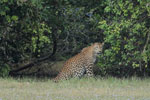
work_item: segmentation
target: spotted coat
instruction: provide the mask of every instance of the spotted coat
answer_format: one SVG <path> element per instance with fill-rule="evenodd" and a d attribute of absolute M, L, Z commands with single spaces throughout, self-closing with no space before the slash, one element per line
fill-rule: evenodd
<path fill-rule="evenodd" d="M 81 52 L 76 55 L 65 62 L 65 64 L 64 64 L 62 69 L 56 78 L 53 79 L 54 82 L 58 82 L 59 80 L 63 80 L 68 79 L 72 77 L 79 77 L 83 76 L 86 71 L 87 76 L 91 76 L 95 75 L 93 73 L 93 67 L 95 60 L 96 62 L 96 57 L 102 50 L 103 44 L 105 43 L 100 44 L 102 43 L 95 43 L 90 46 L 83 48 Z"/>

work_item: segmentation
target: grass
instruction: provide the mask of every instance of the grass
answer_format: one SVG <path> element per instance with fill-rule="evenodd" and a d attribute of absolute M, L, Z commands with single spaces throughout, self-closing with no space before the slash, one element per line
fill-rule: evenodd
<path fill-rule="evenodd" d="M 49 79 L 38 79 L 24 78 L 24 79 L 2 78 L 0 80 L 0 100 L 150 100 L 150 80 L 149 78 L 141 79 L 137 78 L 123 79 L 119 79 L 111 77 L 109 78 L 99 78 L 97 79 L 91 78 L 73 79 L 65 81 L 58 83 L 54 83 Z"/>

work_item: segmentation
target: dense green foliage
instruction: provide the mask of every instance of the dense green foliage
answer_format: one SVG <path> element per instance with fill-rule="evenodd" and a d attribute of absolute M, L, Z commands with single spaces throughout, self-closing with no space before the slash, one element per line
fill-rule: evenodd
<path fill-rule="evenodd" d="M 100 20 L 99 25 L 98 27 L 104 31 L 105 39 L 104 37 L 105 43 L 109 44 L 109 48 L 104 51 L 104 55 L 101 58 L 99 65 L 107 72 L 106 70 L 110 71 L 110 69 L 113 70 L 111 73 L 117 75 L 125 76 L 129 75 L 133 75 L 139 71 L 140 71 L 140 74 L 144 75 L 146 71 L 150 71 L 150 65 L 148 64 L 150 61 L 150 39 L 149 41 L 150 35 L 150 7 L 149 2 L 145 0 L 141 1 L 139 0 L 135 0 L 131 1 L 131 0 L 124 1 L 122 0 L 118 1 L 114 1 L 108 0 L 105 5 L 106 5 L 104 11 L 107 17 L 101 21 Z"/>
<path fill-rule="evenodd" d="M 105 0 L 52 0 L 2 0 L 0 2 L 0 64 L 0 76 L 7 76 L 11 70 L 19 68 L 21 64 L 28 63 L 32 62 L 47 56 L 48 55 L 53 55 L 53 57 L 48 60 L 61 60 L 75 54 L 84 47 L 94 42 L 105 42 L 105 46 L 104 50 L 103 55 L 99 57 L 98 65 L 102 71 L 101 75 L 106 75 L 108 74 L 120 76 L 127 76 L 136 74 L 141 75 L 150 74 L 150 39 L 149 41 L 150 35 L 150 2 L 146 0 Z"/>
<path fill-rule="evenodd" d="M 10 0 L 12 1 L 5 0 L 1 0 L 0 3 L 0 19 L 1 23 L 0 28 L 0 43 L 1 59 L 0 57 L 1 64 L 0 68 L 2 72 L 1 71 L 2 76 L 4 76 L 8 74 L 8 71 L 5 70 L 11 69 L 8 67 L 12 67 L 11 65 L 16 63 L 25 61 L 26 60 L 30 59 L 35 56 L 39 56 L 39 53 L 43 51 L 41 51 L 46 45 L 50 44 L 50 36 L 51 30 L 50 32 L 50 27 L 48 27 L 43 20 L 44 17 L 43 16 L 44 12 L 42 11 L 44 10 L 39 3 L 35 2 L 24 1 L 20 1 Z M 45 33 L 46 31 L 47 33 L 47 34 Z"/>

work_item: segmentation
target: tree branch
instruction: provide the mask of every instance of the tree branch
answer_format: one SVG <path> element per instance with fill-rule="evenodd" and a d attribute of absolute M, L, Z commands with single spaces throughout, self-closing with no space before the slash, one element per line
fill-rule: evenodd
<path fill-rule="evenodd" d="M 57 41 L 55 37 L 53 35 L 53 50 L 52 54 L 42 58 L 36 60 L 32 62 L 17 69 L 13 70 L 9 72 L 9 76 L 10 74 L 11 76 L 14 75 L 19 72 L 28 68 L 30 68 L 39 63 L 50 58 L 53 58 L 54 54 L 55 55 L 57 48 Z"/>

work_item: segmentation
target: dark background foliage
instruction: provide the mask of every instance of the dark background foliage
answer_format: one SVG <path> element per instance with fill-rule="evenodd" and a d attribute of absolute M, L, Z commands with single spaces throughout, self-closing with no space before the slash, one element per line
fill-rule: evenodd
<path fill-rule="evenodd" d="M 147 0 L 105 0 L 8 0 L 1 0 L 0 3 L 0 76 L 14 75 L 23 70 L 28 69 L 40 62 L 49 61 L 53 62 L 60 60 L 65 60 L 79 52 L 83 47 L 90 45 L 90 43 L 99 42 L 105 42 L 105 46 L 103 52 L 99 57 L 97 65 L 100 69 L 99 74 L 104 76 L 111 75 L 121 77 L 126 77 L 135 75 L 144 76 L 150 76 L 150 9 L 150 2 Z"/>

